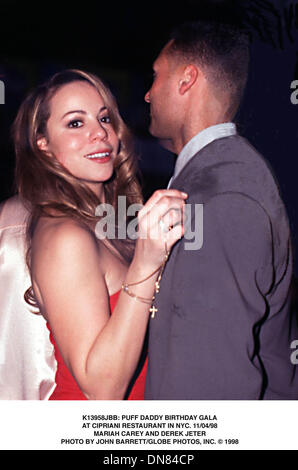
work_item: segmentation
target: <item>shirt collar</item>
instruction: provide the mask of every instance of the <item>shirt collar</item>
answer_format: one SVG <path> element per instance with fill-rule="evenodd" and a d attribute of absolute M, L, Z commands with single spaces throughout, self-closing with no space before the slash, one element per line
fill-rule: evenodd
<path fill-rule="evenodd" d="M 231 122 L 211 126 L 203 130 L 196 135 L 184 146 L 182 150 L 178 156 L 175 167 L 174 173 L 169 183 L 168 187 L 169 187 L 173 179 L 177 177 L 177 176 L 192 157 L 206 146 L 213 141 L 224 137 L 231 136 L 237 134 L 236 125 Z"/>

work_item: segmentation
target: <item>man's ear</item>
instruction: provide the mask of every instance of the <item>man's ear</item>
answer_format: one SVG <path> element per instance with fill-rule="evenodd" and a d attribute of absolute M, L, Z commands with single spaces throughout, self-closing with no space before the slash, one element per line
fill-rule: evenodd
<path fill-rule="evenodd" d="M 46 137 L 39 137 L 36 142 L 38 147 L 41 151 L 46 152 L 44 153 L 48 152 L 48 143 Z"/>
<path fill-rule="evenodd" d="M 186 66 L 183 73 L 183 77 L 179 82 L 179 93 L 182 95 L 186 93 L 195 83 L 197 80 L 199 73 L 199 72 L 198 68 L 194 65 L 190 64 L 191 65 Z"/>

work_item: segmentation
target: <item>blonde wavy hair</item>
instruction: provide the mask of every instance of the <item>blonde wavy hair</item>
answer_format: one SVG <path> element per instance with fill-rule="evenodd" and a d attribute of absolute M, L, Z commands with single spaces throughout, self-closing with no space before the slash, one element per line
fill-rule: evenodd
<path fill-rule="evenodd" d="M 75 69 L 69 69 L 57 73 L 44 83 L 28 94 L 20 107 L 12 128 L 16 159 L 15 176 L 15 185 L 18 193 L 30 214 L 27 226 L 27 246 L 26 261 L 30 271 L 31 249 L 32 239 L 38 219 L 42 216 L 50 217 L 59 215 L 74 218 L 88 225 L 100 219 L 96 214 L 96 207 L 102 202 L 97 197 L 86 185 L 71 174 L 66 168 L 61 165 L 54 155 L 50 158 L 37 146 L 37 140 L 41 137 L 47 137 L 47 123 L 50 116 L 50 102 L 55 93 L 63 86 L 76 81 L 84 81 L 95 87 L 101 96 L 108 110 L 111 122 L 120 142 L 119 149 L 114 165 L 114 173 L 111 179 L 104 183 L 105 202 L 113 206 L 118 221 L 118 196 L 126 196 L 127 204 L 143 203 L 138 174 L 137 159 L 134 148 L 132 136 L 120 115 L 117 103 L 112 93 L 102 80 L 90 73 Z M 115 240 L 109 240 L 122 258 L 129 262 L 132 258 L 134 247 L 133 241 L 120 239 L 116 236 Z M 25 292 L 25 300 L 32 305 L 36 306 L 32 287 Z"/>

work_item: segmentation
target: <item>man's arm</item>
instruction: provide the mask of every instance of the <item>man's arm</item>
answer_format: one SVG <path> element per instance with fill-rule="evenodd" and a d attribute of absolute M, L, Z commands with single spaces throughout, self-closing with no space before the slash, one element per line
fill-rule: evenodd
<path fill-rule="evenodd" d="M 258 202 L 240 193 L 225 193 L 214 197 L 204 206 L 203 229 L 203 247 L 199 250 L 185 250 L 184 243 L 179 246 L 180 271 L 179 280 L 183 276 L 183 296 L 176 296 L 177 315 L 184 316 L 184 323 L 180 335 L 176 320 L 177 334 L 175 338 L 177 350 L 183 348 L 184 353 L 180 360 L 192 364 L 194 394 L 199 399 L 259 399 L 266 382 L 260 352 L 258 325 L 265 321 L 269 308 L 266 296 L 272 288 L 275 274 L 271 222 L 267 214 Z M 282 303 L 286 299 L 277 299 Z M 183 370 L 182 362 L 179 369 Z"/>

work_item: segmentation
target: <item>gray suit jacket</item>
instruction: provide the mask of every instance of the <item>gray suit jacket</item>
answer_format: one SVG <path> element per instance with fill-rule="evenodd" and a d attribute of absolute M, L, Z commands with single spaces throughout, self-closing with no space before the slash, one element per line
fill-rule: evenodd
<path fill-rule="evenodd" d="M 156 297 L 157 315 L 150 321 L 149 334 L 149 357 L 145 399 L 201 399 L 205 400 L 262 399 L 298 399 L 298 375 L 290 359 L 291 353 L 290 342 L 298 338 L 297 325 L 290 313 L 290 288 L 292 276 L 292 258 L 289 226 L 285 208 L 279 194 L 278 187 L 266 162 L 248 142 L 239 136 L 230 136 L 210 143 L 191 159 L 172 183 L 172 187 L 186 191 L 189 196 L 187 203 L 192 205 L 192 231 L 195 232 L 194 204 L 203 204 L 203 246 L 199 249 L 185 249 L 191 240 L 182 239 L 174 246 L 162 278 L 160 292 Z"/>

